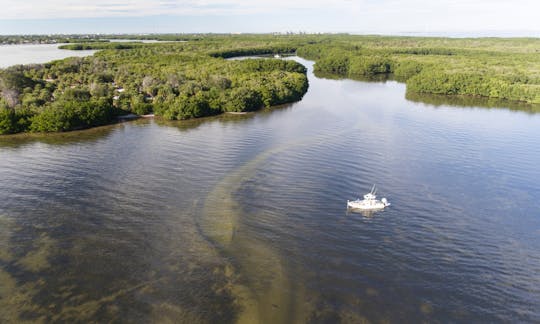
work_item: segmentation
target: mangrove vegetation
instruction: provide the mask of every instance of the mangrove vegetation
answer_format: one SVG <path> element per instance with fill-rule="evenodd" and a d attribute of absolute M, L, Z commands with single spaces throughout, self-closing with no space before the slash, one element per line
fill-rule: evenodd
<path fill-rule="evenodd" d="M 316 61 L 315 72 L 349 78 L 372 77 L 383 74 L 390 75 L 397 80 L 406 83 L 408 92 L 450 95 L 462 95 L 477 96 L 533 103 L 540 103 L 540 39 L 526 38 L 502 39 L 491 38 L 475 39 L 427 38 L 401 37 L 349 36 L 307 45 L 298 49 L 299 55 Z"/>
<path fill-rule="evenodd" d="M 71 50 L 100 49 L 93 57 L 71 58 L 38 65 L 14 66 L 0 71 L 0 133 L 67 131 L 111 123 L 119 115 L 130 113 L 141 115 L 151 113 L 169 120 L 179 120 L 214 115 L 226 112 L 244 112 L 300 100 L 309 87 L 305 67 L 293 61 L 257 58 L 242 60 L 226 60 L 231 57 L 276 54 L 295 54 L 315 61 L 315 74 L 341 78 L 376 78 L 380 76 L 391 77 L 406 84 L 409 98 L 414 93 L 477 96 L 540 104 L 540 40 L 531 38 L 500 39 L 492 38 L 458 39 L 440 38 L 363 36 L 341 34 L 327 35 L 191 35 L 171 34 L 159 35 L 130 36 L 134 41 L 151 39 L 165 41 L 160 43 L 110 42 L 114 35 L 73 39 L 82 40 L 62 47 Z M 35 37 L 42 42 L 47 42 L 47 36 Z"/>
<path fill-rule="evenodd" d="M 128 113 L 141 114 L 153 113 L 167 119 L 176 120 L 215 115 L 225 112 L 245 112 L 299 100 L 307 90 L 308 84 L 305 67 L 294 61 L 271 59 L 226 60 L 232 49 L 213 42 L 195 44 L 181 43 L 153 44 L 95 43 L 66 45 L 74 49 L 85 49 L 91 47 L 106 48 L 90 57 L 66 59 L 39 65 L 15 66 L 0 71 L 0 134 L 5 134 L 29 131 L 36 132 L 53 132 L 85 128 L 110 123 L 119 115 Z"/>

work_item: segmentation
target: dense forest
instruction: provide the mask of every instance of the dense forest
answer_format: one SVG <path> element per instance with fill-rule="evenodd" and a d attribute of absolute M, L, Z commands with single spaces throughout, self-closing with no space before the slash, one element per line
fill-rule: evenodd
<path fill-rule="evenodd" d="M 0 71 L 0 134 L 30 131 L 37 132 L 64 131 L 111 123 L 118 115 L 129 113 L 144 114 L 152 112 L 169 120 L 194 118 L 229 112 L 242 112 L 299 100 L 307 90 L 308 84 L 305 67 L 293 61 L 272 59 L 225 60 L 230 57 L 282 53 L 291 53 L 316 61 L 315 72 L 319 75 L 352 78 L 372 78 L 382 75 L 389 76 L 406 83 L 408 93 L 421 93 L 480 96 L 540 104 L 540 39 L 501 39 L 491 38 L 469 39 L 360 36 L 342 34 L 324 35 L 190 35 L 172 34 L 159 35 L 129 36 L 134 40 L 151 39 L 165 41 L 164 43 L 111 42 L 117 35 L 91 37 L 85 42 L 64 45 L 68 50 L 101 49 L 91 57 L 66 59 L 38 65 L 14 66 Z"/>
<path fill-rule="evenodd" d="M 97 43 L 73 44 L 75 50 L 92 47 L 105 49 L 92 56 L 83 58 L 71 58 L 38 65 L 14 66 L 0 71 L 0 134 L 5 134 L 29 131 L 36 132 L 46 132 L 63 131 L 84 128 L 110 123 L 119 115 L 128 113 L 141 114 L 153 113 L 171 120 L 195 118 L 229 112 L 244 112 L 295 101 L 301 99 L 308 87 L 305 67 L 293 61 L 274 59 L 225 60 L 235 50 L 235 41 L 221 42 L 215 40 L 204 42 L 150 44 L 134 43 Z M 265 47 L 264 53 L 279 51 L 281 47 Z M 259 53 L 257 44 L 253 44 L 252 53 Z M 245 51 L 239 54 L 251 54 Z M 250 48 L 239 45 L 243 49 Z"/>
<path fill-rule="evenodd" d="M 398 80 L 406 83 L 408 92 L 453 95 L 463 95 L 478 96 L 534 103 L 540 103 L 540 39 L 530 38 L 499 39 L 495 38 L 477 38 L 463 39 L 441 38 L 349 36 L 301 47 L 297 50 L 299 55 L 316 61 L 315 72 L 351 78 L 372 77 L 383 74 L 388 74 Z"/>

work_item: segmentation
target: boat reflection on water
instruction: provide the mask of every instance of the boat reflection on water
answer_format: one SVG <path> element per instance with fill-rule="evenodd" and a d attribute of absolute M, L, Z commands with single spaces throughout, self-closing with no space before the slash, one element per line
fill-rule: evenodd
<path fill-rule="evenodd" d="M 347 215 L 351 214 L 349 213 L 357 214 L 361 214 L 363 217 L 368 218 L 373 218 L 375 214 L 382 210 L 368 210 L 354 209 L 348 208 L 347 211 Z"/>

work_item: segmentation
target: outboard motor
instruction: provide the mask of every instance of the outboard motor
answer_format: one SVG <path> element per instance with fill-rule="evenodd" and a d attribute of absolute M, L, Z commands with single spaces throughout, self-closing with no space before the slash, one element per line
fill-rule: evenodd
<path fill-rule="evenodd" d="M 386 198 L 382 198 L 381 201 L 385 206 L 388 206 L 389 204 Z"/>

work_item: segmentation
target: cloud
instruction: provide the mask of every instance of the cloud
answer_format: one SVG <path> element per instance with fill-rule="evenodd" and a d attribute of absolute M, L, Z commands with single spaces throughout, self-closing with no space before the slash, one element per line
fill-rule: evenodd
<path fill-rule="evenodd" d="M 259 0 L 255 1 L 241 0 L 114 0 L 110 1 L 100 0 L 89 1 L 57 0 L 27 0 L 23 1 L 17 0 L 0 0 L 0 4 L 3 9 L 0 13 L 0 19 L 43 19 L 66 18 L 88 18 L 126 16 L 134 17 L 143 16 L 170 15 L 208 15 L 253 14 L 295 10 L 304 10 L 331 7 L 345 8 L 353 6 L 354 2 L 347 0 L 298 0 L 294 1 L 286 0 Z"/>
<path fill-rule="evenodd" d="M 540 2 L 536 0 L 439 0 L 254 0 L 23 0 L 0 0 L 0 20 L 8 21 L 31 20 L 55 20 L 71 18 L 136 18 L 141 20 L 150 21 L 147 17 L 155 17 L 153 23 L 158 25 L 166 22 L 165 17 L 197 17 L 198 22 L 190 20 L 191 26 L 181 25 L 203 30 L 210 29 L 218 31 L 227 30 L 231 25 L 231 20 L 242 31 L 258 30 L 261 24 L 277 30 L 294 28 L 315 31 L 328 31 L 369 32 L 380 33 L 402 31 L 430 32 L 435 31 L 523 30 L 540 31 L 537 15 L 540 10 Z M 239 20 L 238 15 L 246 16 Z"/>

